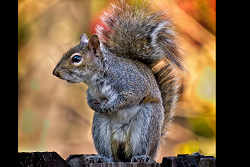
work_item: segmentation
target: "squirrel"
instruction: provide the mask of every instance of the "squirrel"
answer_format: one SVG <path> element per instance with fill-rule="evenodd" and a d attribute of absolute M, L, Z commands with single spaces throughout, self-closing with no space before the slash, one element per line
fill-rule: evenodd
<path fill-rule="evenodd" d="M 129 5 L 122 0 L 111 7 L 103 15 L 100 22 L 96 28 L 96 34 L 92 35 L 89 39 L 85 33 L 80 36 L 80 43 L 65 53 L 53 71 L 53 75 L 68 82 L 73 83 L 83 82 L 88 86 L 87 93 L 87 101 L 91 109 L 95 111 L 93 120 L 92 133 L 94 144 L 98 154 L 90 156 L 86 158 L 89 163 L 98 162 L 155 162 L 155 158 L 160 144 L 161 139 L 167 132 L 174 114 L 174 110 L 179 97 L 180 79 L 181 74 L 186 72 L 184 56 L 171 20 L 166 11 L 160 9 L 156 10 L 152 5 L 144 2 L 142 6 Z"/>

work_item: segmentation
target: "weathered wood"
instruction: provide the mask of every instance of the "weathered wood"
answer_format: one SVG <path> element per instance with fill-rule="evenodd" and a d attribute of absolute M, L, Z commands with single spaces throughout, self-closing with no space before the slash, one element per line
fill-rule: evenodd
<path fill-rule="evenodd" d="M 119 162 L 101 163 L 91 163 L 87 164 L 84 157 L 88 155 L 81 154 L 77 154 L 75 155 L 70 155 L 66 160 L 66 161 L 70 166 L 75 167 L 161 167 L 161 164 L 159 163 L 144 163 L 126 162 Z M 91 155 L 93 155 L 92 153 Z"/>
<path fill-rule="evenodd" d="M 214 158 L 202 158 L 200 161 L 199 165 L 197 166 L 200 167 L 216 167 L 216 159 Z"/>
<path fill-rule="evenodd" d="M 18 167 L 25 167 L 29 166 L 44 167 L 44 166 L 48 167 L 52 167 L 56 166 L 61 167 L 70 167 L 70 165 L 65 162 L 65 161 L 58 153 L 54 152 L 30 152 L 32 153 L 24 152 L 20 152 L 22 153 L 18 153 Z"/>
<path fill-rule="evenodd" d="M 112 162 L 110 163 L 92 163 L 88 164 L 88 167 L 159 167 L 161 166 L 160 163 L 144 163 L 128 162 Z"/>
<path fill-rule="evenodd" d="M 163 157 L 162 166 L 163 167 L 216 167 L 216 158 L 215 158 L 212 156 L 205 156 L 198 153 L 196 153 L 192 155 L 186 154 L 178 154 L 177 157 Z"/>
<path fill-rule="evenodd" d="M 184 154 L 178 154 L 177 157 L 163 157 L 162 163 L 145 163 L 127 162 L 123 162 L 101 163 L 86 163 L 85 158 L 89 155 L 85 154 L 79 154 L 71 155 L 65 160 L 59 155 L 55 152 L 33 152 L 29 153 L 25 152 L 20 152 L 22 153 L 18 153 L 18 161 L 19 159 L 18 165 L 19 167 L 28 166 L 49 166 L 72 167 L 216 167 L 216 160 L 217 159 L 212 156 L 205 156 L 198 153 L 192 154 L 194 155 Z"/>
<path fill-rule="evenodd" d="M 197 164 L 194 157 L 164 157 L 162 163 L 162 167 L 197 167 Z"/>

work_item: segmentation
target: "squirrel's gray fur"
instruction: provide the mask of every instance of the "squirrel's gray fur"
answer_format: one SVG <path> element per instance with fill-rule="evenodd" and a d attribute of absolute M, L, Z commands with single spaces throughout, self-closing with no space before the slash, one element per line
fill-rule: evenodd
<path fill-rule="evenodd" d="M 83 82 L 88 85 L 87 96 L 87 100 L 90 107 L 95 111 L 92 130 L 93 137 L 98 156 L 89 156 L 88 162 L 104 162 L 123 161 L 150 162 L 154 161 L 162 137 L 169 125 L 173 116 L 173 112 L 178 98 L 179 80 L 179 75 L 176 70 L 186 71 L 184 67 L 184 59 L 181 53 L 179 44 L 170 19 L 164 11 L 156 10 L 150 5 L 145 3 L 141 6 L 129 6 L 123 0 L 110 8 L 108 12 L 103 15 L 102 21 L 97 28 L 97 34 L 88 39 L 85 33 L 81 35 L 79 44 L 68 51 L 62 58 L 52 73 L 58 77 L 72 83 L 79 82 Z"/>

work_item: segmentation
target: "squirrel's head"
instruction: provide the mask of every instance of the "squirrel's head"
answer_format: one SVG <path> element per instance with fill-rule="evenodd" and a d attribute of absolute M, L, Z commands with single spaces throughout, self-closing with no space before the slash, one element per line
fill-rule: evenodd
<path fill-rule="evenodd" d="M 96 73 L 102 69 L 102 54 L 100 50 L 100 43 L 99 39 L 97 35 L 93 35 L 89 40 L 86 34 L 82 34 L 80 37 L 80 43 L 74 47 L 70 49 L 67 53 L 65 53 L 53 71 L 53 75 L 60 78 L 61 79 L 66 80 L 71 83 L 86 82 Z"/>

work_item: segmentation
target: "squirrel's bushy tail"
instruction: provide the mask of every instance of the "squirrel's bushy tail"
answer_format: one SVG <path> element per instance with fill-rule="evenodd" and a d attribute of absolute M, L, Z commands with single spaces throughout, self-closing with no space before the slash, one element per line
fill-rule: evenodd
<path fill-rule="evenodd" d="M 130 6 L 122 0 L 114 5 L 102 16 L 102 20 L 96 29 L 98 35 L 104 47 L 114 54 L 118 56 L 141 61 L 150 67 L 154 74 L 162 94 L 163 104 L 165 111 L 165 117 L 164 128 L 169 123 L 173 114 L 173 110 L 178 98 L 179 80 L 176 73 L 176 70 L 185 71 L 184 64 L 184 57 L 183 59 L 181 48 L 178 41 L 177 35 L 174 31 L 174 28 L 171 20 L 166 11 L 154 9 L 151 4 L 145 2 L 141 5 L 134 5 Z"/>

